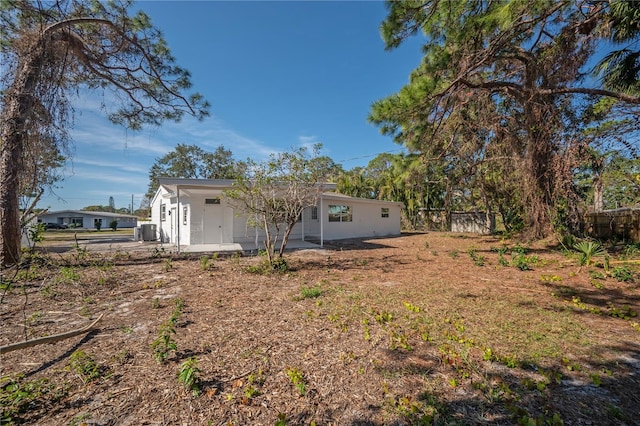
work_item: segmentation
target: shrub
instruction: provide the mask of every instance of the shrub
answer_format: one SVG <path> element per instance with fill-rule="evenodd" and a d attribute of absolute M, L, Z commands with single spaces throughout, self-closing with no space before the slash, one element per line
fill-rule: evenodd
<path fill-rule="evenodd" d="M 114 231 L 116 231 L 117 230 L 118 222 L 117 220 L 113 220 L 109 223 L 109 227 Z"/>

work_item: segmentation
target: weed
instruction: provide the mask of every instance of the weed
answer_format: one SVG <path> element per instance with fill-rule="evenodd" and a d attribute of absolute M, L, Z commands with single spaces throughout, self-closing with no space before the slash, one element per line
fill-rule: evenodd
<path fill-rule="evenodd" d="M 560 276 L 554 275 L 546 275 L 544 274 L 540 276 L 540 281 L 544 283 L 551 283 L 558 282 L 562 282 L 562 278 Z"/>
<path fill-rule="evenodd" d="M 625 247 L 624 252 L 622 256 L 623 260 L 635 258 L 639 256 L 640 254 L 640 242 L 632 244 L 629 244 Z"/>
<path fill-rule="evenodd" d="M 132 327 L 128 326 L 121 326 L 120 329 L 123 333 L 127 334 L 131 334 L 133 331 Z"/>
<path fill-rule="evenodd" d="M 468 249 L 467 251 L 470 257 L 474 262 L 475 266 L 484 266 L 486 259 L 484 256 L 480 255 L 477 254 L 477 250 L 473 249 Z"/>
<path fill-rule="evenodd" d="M 151 250 L 151 257 L 154 258 L 158 258 L 162 256 L 165 252 L 165 251 L 164 247 L 159 247 L 161 248 L 155 247 Z"/>
<path fill-rule="evenodd" d="M 403 302 L 404 305 L 406 309 L 412 312 L 418 313 L 422 310 L 419 307 L 412 304 L 408 302 Z"/>
<path fill-rule="evenodd" d="M 43 398 L 54 391 L 54 386 L 50 384 L 48 378 L 41 378 L 30 381 L 25 381 L 23 375 L 13 376 L 4 376 L 0 377 L 0 424 L 21 424 L 19 416 L 34 409 L 34 407 L 43 402 Z M 63 392 L 57 397 L 59 398 L 63 396 Z"/>
<path fill-rule="evenodd" d="M 511 265 L 522 271 L 531 270 L 533 269 L 533 265 L 535 265 L 539 262 L 539 258 L 536 256 L 527 256 L 521 253 L 516 252 L 512 257 Z"/>
<path fill-rule="evenodd" d="M 323 293 L 323 289 L 319 286 L 315 286 L 313 287 L 302 287 L 301 290 L 301 299 L 314 299 L 320 297 Z"/>
<path fill-rule="evenodd" d="M 92 356 L 81 350 L 77 350 L 70 355 L 69 362 L 69 369 L 77 374 L 85 384 L 101 376 L 101 369 Z"/>
<path fill-rule="evenodd" d="M 522 255 L 526 255 L 529 249 L 519 244 L 511 248 L 512 253 L 514 253 Z"/>
<path fill-rule="evenodd" d="M 449 252 L 450 257 L 454 258 L 454 259 L 459 257 L 459 253 L 458 250 L 455 249 L 450 251 Z"/>
<path fill-rule="evenodd" d="M 176 333 L 174 325 L 173 316 L 171 319 L 160 326 L 158 332 L 158 336 L 151 344 L 151 348 L 154 352 L 154 355 L 158 362 L 164 362 L 170 354 L 170 351 L 177 351 L 177 345 L 173 337 Z"/>
<path fill-rule="evenodd" d="M 288 368 L 286 371 L 287 376 L 289 377 L 290 381 L 297 389 L 299 394 L 303 397 L 306 393 L 306 385 L 307 387 L 306 381 L 302 372 L 300 369 L 293 367 L 295 368 Z"/>
<path fill-rule="evenodd" d="M 26 319 L 27 324 L 32 326 L 38 323 L 42 317 L 43 315 L 41 311 L 37 311 L 33 313 Z"/>
<path fill-rule="evenodd" d="M 632 282 L 634 281 L 633 274 L 629 267 L 625 266 L 617 266 L 619 267 L 614 267 L 611 273 L 612 277 L 616 279 L 621 282 Z"/>
<path fill-rule="evenodd" d="M 89 424 L 85 421 L 91 418 L 91 414 L 86 412 L 77 415 L 72 418 L 69 424 L 69 426 L 81 426 Z"/>
<path fill-rule="evenodd" d="M 208 269 L 209 269 L 209 263 L 208 265 L 209 259 L 210 258 L 206 255 L 202 255 L 200 258 L 200 265 L 202 270 L 204 271 Z"/>
<path fill-rule="evenodd" d="M 168 272 L 172 270 L 172 262 L 171 258 L 168 258 L 164 260 L 163 268 L 165 272 Z"/>
<path fill-rule="evenodd" d="M 509 250 L 507 246 L 503 246 L 501 247 L 491 247 L 491 250 L 496 252 L 501 256 L 507 253 L 508 251 Z"/>
<path fill-rule="evenodd" d="M 286 426 L 286 414 L 280 413 L 279 413 L 277 417 L 277 421 L 275 422 L 274 426 Z"/>
<path fill-rule="evenodd" d="M 60 275 L 58 279 L 60 283 L 73 283 L 79 281 L 80 277 L 78 273 L 75 268 L 71 267 L 59 267 L 59 273 Z"/>
<path fill-rule="evenodd" d="M 152 309 L 158 309 L 160 306 L 160 302 L 158 297 L 156 297 L 152 299 L 151 305 Z"/>
<path fill-rule="evenodd" d="M 263 275 L 273 273 L 285 273 L 289 271 L 289 267 L 287 261 L 282 257 L 275 257 L 270 262 L 266 257 L 262 261 L 255 265 L 251 265 L 246 268 L 247 272 Z"/>
<path fill-rule="evenodd" d="M 424 246 L 426 249 L 429 249 L 430 246 L 428 241 L 425 241 Z"/>
<path fill-rule="evenodd" d="M 595 271 L 591 270 L 593 271 L 589 271 L 589 276 L 593 279 L 602 280 L 606 279 L 606 275 L 599 271 Z"/>
<path fill-rule="evenodd" d="M 637 317 L 637 313 L 633 310 L 627 305 L 623 306 L 622 308 L 618 308 L 610 302 L 607 302 L 608 310 L 608 316 L 620 318 L 625 320 L 629 320 L 633 317 Z"/>
<path fill-rule="evenodd" d="M 195 397 L 199 396 L 201 392 L 199 375 L 200 371 L 198 367 L 198 363 L 197 358 L 194 356 L 187 359 L 180 367 L 178 377 L 178 381 L 189 391 L 191 391 L 192 395 Z"/>
<path fill-rule="evenodd" d="M 390 313 L 386 311 L 381 311 L 383 312 L 375 312 L 374 315 L 375 320 L 381 325 L 392 321 L 393 319 L 393 314 Z"/>

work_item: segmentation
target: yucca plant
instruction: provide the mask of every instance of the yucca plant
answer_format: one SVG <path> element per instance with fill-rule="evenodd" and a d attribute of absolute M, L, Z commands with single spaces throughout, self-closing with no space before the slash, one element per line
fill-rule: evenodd
<path fill-rule="evenodd" d="M 594 257 L 602 256 L 606 254 L 606 250 L 602 246 L 600 243 L 593 241 L 581 241 L 581 242 L 574 244 L 573 248 L 579 253 L 579 262 L 581 266 L 590 266 Z"/>

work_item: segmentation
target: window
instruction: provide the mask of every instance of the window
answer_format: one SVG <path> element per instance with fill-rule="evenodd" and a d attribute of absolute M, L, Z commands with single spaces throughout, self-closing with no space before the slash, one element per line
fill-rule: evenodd
<path fill-rule="evenodd" d="M 205 204 L 210 205 L 220 205 L 221 203 L 221 202 L 220 198 L 206 198 L 205 200 Z"/>
<path fill-rule="evenodd" d="M 318 208 L 314 206 L 311 210 L 311 219 L 314 220 L 318 220 Z"/>
<path fill-rule="evenodd" d="M 183 208 L 183 225 L 187 225 L 187 218 L 188 208 L 189 207 L 185 206 Z"/>
<path fill-rule="evenodd" d="M 328 205 L 329 218 L 329 222 L 351 222 L 352 218 L 351 207 L 344 205 Z"/>
<path fill-rule="evenodd" d="M 389 208 L 381 208 L 381 217 L 384 218 L 389 218 Z"/>
<path fill-rule="evenodd" d="M 161 204 L 160 207 L 160 219 L 161 221 L 165 221 L 166 219 L 166 204 Z"/>

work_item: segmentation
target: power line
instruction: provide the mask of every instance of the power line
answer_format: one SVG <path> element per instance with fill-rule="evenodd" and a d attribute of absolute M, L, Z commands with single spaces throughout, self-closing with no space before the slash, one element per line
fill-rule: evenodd
<path fill-rule="evenodd" d="M 394 150 L 384 151 L 374 154 L 360 156 L 358 157 L 354 157 L 347 159 L 342 160 L 338 160 L 338 163 L 341 163 L 356 160 L 367 158 L 376 157 L 382 154 L 389 153 L 389 154 L 394 153 L 399 151 L 403 151 L 406 149 L 404 148 L 400 148 Z"/>

